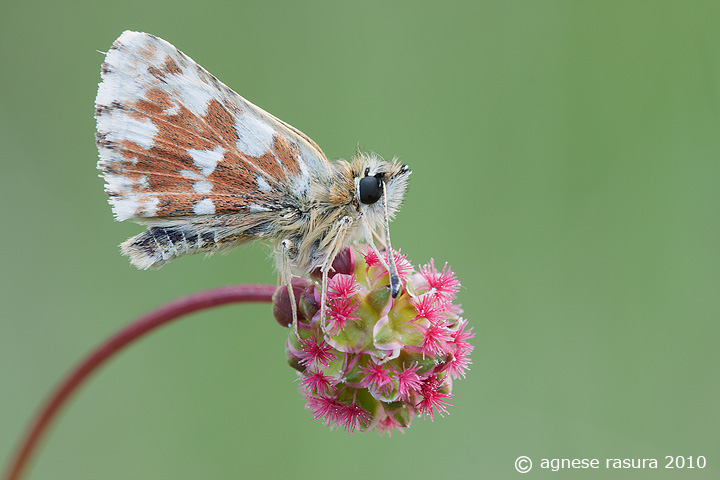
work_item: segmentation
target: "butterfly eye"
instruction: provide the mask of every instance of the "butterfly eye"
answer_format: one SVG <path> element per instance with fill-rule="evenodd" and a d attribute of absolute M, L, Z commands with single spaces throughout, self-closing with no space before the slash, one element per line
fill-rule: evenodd
<path fill-rule="evenodd" d="M 381 198 L 381 180 L 373 176 L 366 176 L 359 180 L 359 192 L 360 200 L 362 203 L 367 205 L 375 203 Z"/>

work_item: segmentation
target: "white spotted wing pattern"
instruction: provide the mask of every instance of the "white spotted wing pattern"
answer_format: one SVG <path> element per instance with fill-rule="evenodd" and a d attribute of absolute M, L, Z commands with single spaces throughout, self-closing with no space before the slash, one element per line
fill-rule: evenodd
<path fill-rule="evenodd" d="M 266 239 L 278 253 L 278 268 L 285 277 L 289 271 L 308 272 L 319 266 L 326 272 L 333 258 L 342 247 L 361 236 L 372 243 L 372 233 L 387 225 L 402 202 L 410 170 L 396 161 L 387 162 L 371 154 L 359 153 L 350 161 L 328 161 L 319 147 L 305 135 L 241 97 L 169 43 L 150 34 L 125 31 L 106 54 L 96 101 L 98 164 L 116 220 L 132 220 L 147 225 L 147 230 L 120 245 L 123 252 L 137 268 L 156 268 L 181 255 L 224 250 L 254 239 Z M 376 177 L 381 194 L 361 196 L 361 178 Z"/>

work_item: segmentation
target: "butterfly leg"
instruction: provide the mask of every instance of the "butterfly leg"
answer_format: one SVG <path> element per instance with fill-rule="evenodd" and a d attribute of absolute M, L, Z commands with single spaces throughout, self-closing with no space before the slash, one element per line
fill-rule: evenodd
<path fill-rule="evenodd" d="M 388 272 L 390 280 L 391 290 L 392 295 L 395 299 L 401 288 L 400 281 L 389 240 L 389 233 L 386 227 L 384 238 L 380 237 L 369 225 L 367 219 L 363 216 L 361 220 L 366 241 L 382 265 Z M 385 258 L 380 253 L 373 240 L 375 236 L 386 251 L 389 262 L 386 262 Z"/>
<path fill-rule="evenodd" d="M 288 293 L 291 305 L 292 315 L 292 327 L 297 338 L 300 339 L 298 331 L 298 321 L 297 306 L 292 285 L 292 272 L 290 266 L 290 252 L 295 248 L 292 241 L 287 238 L 280 243 L 281 257 L 281 263 L 280 274 L 281 282 L 285 283 Z"/>
<path fill-rule="evenodd" d="M 387 249 L 387 243 L 384 237 L 384 230 L 379 233 L 376 231 L 372 231 L 372 236 L 379 246 L 383 249 Z"/>
<path fill-rule="evenodd" d="M 380 253 L 378 249 L 373 240 L 373 238 L 377 238 L 383 248 L 387 248 L 386 247 L 384 239 L 380 238 L 378 234 L 371 229 L 365 217 L 362 217 L 362 224 L 364 232 L 366 243 L 370 246 L 371 250 L 375 253 L 379 261 L 388 272 L 390 269 L 384 257 Z"/>
<path fill-rule="evenodd" d="M 320 318 L 322 331 L 325 332 L 325 323 L 327 307 L 327 300 L 328 278 L 329 271 L 332 267 L 332 263 L 339 252 L 345 245 L 345 238 L 349 230 L 356 219 L 349 216 L 345 216 L 339 220 L 337 232 L 332 241 L 329 249 L 330 253 L 321 266 L 322 277 L 321 296 L 321 305 Z"/>

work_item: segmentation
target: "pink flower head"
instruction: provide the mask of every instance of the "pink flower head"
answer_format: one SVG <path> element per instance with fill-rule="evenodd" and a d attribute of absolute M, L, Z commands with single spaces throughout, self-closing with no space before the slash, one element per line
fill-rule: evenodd
<path fill-rule="evenodd" d="M 404 364 L 402 371 L 397 375 L 398 381 L 398 398 L 404 401 L 408 401 L 413 393 L 420 393 L 422 385 L 421 379 L 417 373 L 420 366 L 416 363 L 406 368 Z"/>
<path fill-rule="evenodd" d="M 393 249 L 393 256 L 398 273 L 401 280 L 404 284 L 410 277 L 410 275 L 414 272 L 414 268 L 410 261 L 407 259 L 407 255 L 401 254 L 401 250 L 395 251 Z"/>
<path fill-rule="evenodd" d="M 453 341 L 456 345 L 456 351 L 463 353 L 471 353 L 474 348 L 475 347 L 466 341 L 473 337 L 476 335 L 472 331 L 472 327 L 466 331 L 464 330 L 467 325 L 467 321 L 461 318 L 458 323 L 459 327 L 457 331 L 453 334 Z"/>
<path fill-rule="evenodd" d="M 367 410 L 357 404 L 355 397 L 358 392 L 353 393 L 353 398 L 348 402 L 344 402 L 338 399 L 337 396 L 330 396 L 322 394 L 314 395 L 305 389 L 305 394 L 307 399 L 306 408 L 312 412 L 314 420 L 322 419 L 325 425 L 344 427 L 349 433 L 353 433 L 357 428 L 365 428 L 369 425 L 373 418 Z"/>
<path fill-rule="evenodd" d="M 447 364 L 446 372 L 452 378 L 457 379 L 461 378 L 465 378 L 466 373 L 469 369 L 469 367 L 472 362 L 469 356 L 465 353 L 461 351 L 456 351 L 455 355 L 454 355 L 452 360 Z"/>
<path fill-rule="evenodd" d="M 330 299 L 339 298 L 349 298 L 355 295 L 358 285 L 356 281 L 355 275 L 342 274 L 338 273 L 331 278 L 328 283 L 328 296 Z"/>
<path fill-rule="evenodd" d="M 315 333 L 305 340 L 301 340 L 302 351 L 299 355 L 300 358 L 299 363 L 304 366 L 312 370 L 321 367 L 328 367 L 331 361 L 335 360 L 337 358 L 331 346 L 323 340 L 319 340 L 319 335 Z"/>
<path fill-rule="evenodd" d="M 433 420 L 436 412 L 442 416 L 448 412 L 453 379 L 464 379 L 471 364 L 470 356 L 473 346 L 468 342 L 474 335 L 464 319 L 459 316 L 461 309 L 452 302 L 461 285 L 447 265 L 438 273 L 433 261 L 416 271 L 404 255 L 398 253 L 394 256 L 404 287 L 394 299 L 388 287 L 389 275 L 375 253 L 368 249 L 361 255 L 354 253 L 361 250 L 346 249 L 338 255 L 342 264 L 333 265 L 334 272 L 328 283 L 328 298 L 326 319 L 320 319 L 321 276 L 314 272 L 307 286 L 295 293 L 297 311 L 302 313 L 297 335 L 290 328 L 286 344 L 289 364 L 301 375 L 300 388 L 314 419 L 332 427 L 341 427 L 350 433 L 375 428 L 382 433 L 408 427 L 415 416 L 421 414 Z M 283 315 L 283 324 L 287 325 L 288 307 L 284 306 L 275 310 Z"/>
<path fill-rule="evenodd" d="M 423 354 L 436 355 L 441 355 L 448 350 L 448 342 L 452 342 L 452 334 L 444 325 L 432 323 L 426 330 L 425 328 L 422 350 Z"/>
<path fill-rule="evenodd" d="M 330 392 L 332 388 L 331 379 L 323 374 L 325 371 L 321 370 L 316 372 L 311 372 L 301 380 L 300 385 L 305 388 L 307 393 L 314 395 L 324 396 Z"/>
<path fill-rule="evenodd" d="M 349 433 L 354 433 L 355 429 L 368 426 L 372 420 L 372 417 L 369 412 L 354 403 L 347 405 L 348 404 L 340 405 L 338 408 L 336 423 L 339 425 L 344 427 Z"/>
<path fill-rule="evenodd" d="M 386 415 L 384 418 L 380 419 L 377 425 L 378 433 L 382 434 L 387 432 L 389 437 L 391 437 L 393 428 L 404 434 L 404 430 L 402 425 L 390 415 Z"/>
<path fill-rule="evenodd" d="M 414 267 L 408 259 L 407 261 L 407 255 L 401 254 L 399 250 L 395 251 L 393 248 L 393 257 L 398 274 L 403 284 L 406 283 L 414 271 Z M 363 254 L 363 255 L 368 271 L 372 268 L 378 269 L 375 276 L 373 277 L 378 278 L 388 277 L 388 273 L 375 252 L 370 248 L 369 246 Z M 383 258 L 384 263 L 389 264 L 389 259 L 386 253 Z"/>
<path fill-rule="evenodd" d="M 420 272 L 422 276 L 427 283 L 429 292 L 435 295 L 439 295 L 449 299 L 453 299 L 460 288 L 460 283 L 446 262 L 442 271 L 438 272 L 434 264 L 434 260 L 432 258 L 429 264 L 420 267 Z"/>
<path fill-rule="evenodd" d="M 447 303 L 448 303 L 444 297 L 439 298 L 431 294 L 426 293 L 413 301 L 417 314 L 416 318 L 424 318 L 434 324 L 439 322 L 443 317 L 447 309 Z"/>
<path fill-rule="evenodd" d="M 445 370 L 450 377 L 455 379 L 464 378 L 472 362 L 469 355 L 474 348 L 467 340 L 475 336 L 471 328 L 466 331 L 467 321 L 460 318 L 456 325 L 456 329 L 452 334 L 452 339 L 451 343 L 455 345 L 455 349 L 452 360 L 446 364 Z"/>
<path fill-rule="evenodd" d="M 309 392 L 305 392 L 308 393 L 307 398 L 306 408 L 312 411 L 314 420 L 323 419 L 325 424 L 333 424 L 337 421 L 338 405 L 334 397 L 322 395 L 310 395 Z"/>
<path fill-rule="evenodd" d="M 440 392 L 441 385 L 434 376 L 430 376 L 424 383 L 422 387 L 422 393 L 423 399 L 417 406 L 418 411 L 426 416 L 430 416 L 432 422 L 434 419 L 434 412 L 437 411 L 441 417 L 449 413 L 445 407 L 453 405 L 444 400 L 451 398 L 453 394 Z"/>
<path fill-rule="evenodd" d="M 357 310 L 359 303 L 348 297 L 337 297 L 330 300 L 328 304 L 328 327 L 329 325 L 328 331 L 331 335 L 335 335 L 344 329 L 348 320 L 355 319 L 360 319 L 352 314 Z"/>
<path fill-rule="evenodd" d="M 364 373 L 365 377 L 361 380 L 360 385 L 365 388 L 368 388 L 370 391 L 378 393 L 385 396 L 389 395 L 393 385 L 392 379 L 387 369 L 383 367 L 383 365 L 375 363 L 375 361 L 370 361 L 366 367 L 361 367 L 360 372 Z"/>
<path fill-rule="evenodd" d="M 362 254 L 365 263 L 367 268 L 378 267 L 382 265 L 376 253 L 368 246 Z"/>

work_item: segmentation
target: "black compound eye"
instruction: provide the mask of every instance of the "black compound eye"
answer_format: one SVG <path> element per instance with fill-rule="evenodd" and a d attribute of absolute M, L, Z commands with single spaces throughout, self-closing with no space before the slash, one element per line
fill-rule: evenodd
<path fill-rule="evenodd" d="M 359 184 L 360 202 L 367 205 L 375 203 L 380 199 L 382 190 L 382 183 L 380 179 L 373 176 L 367 176 L 360 179 Z"/>

